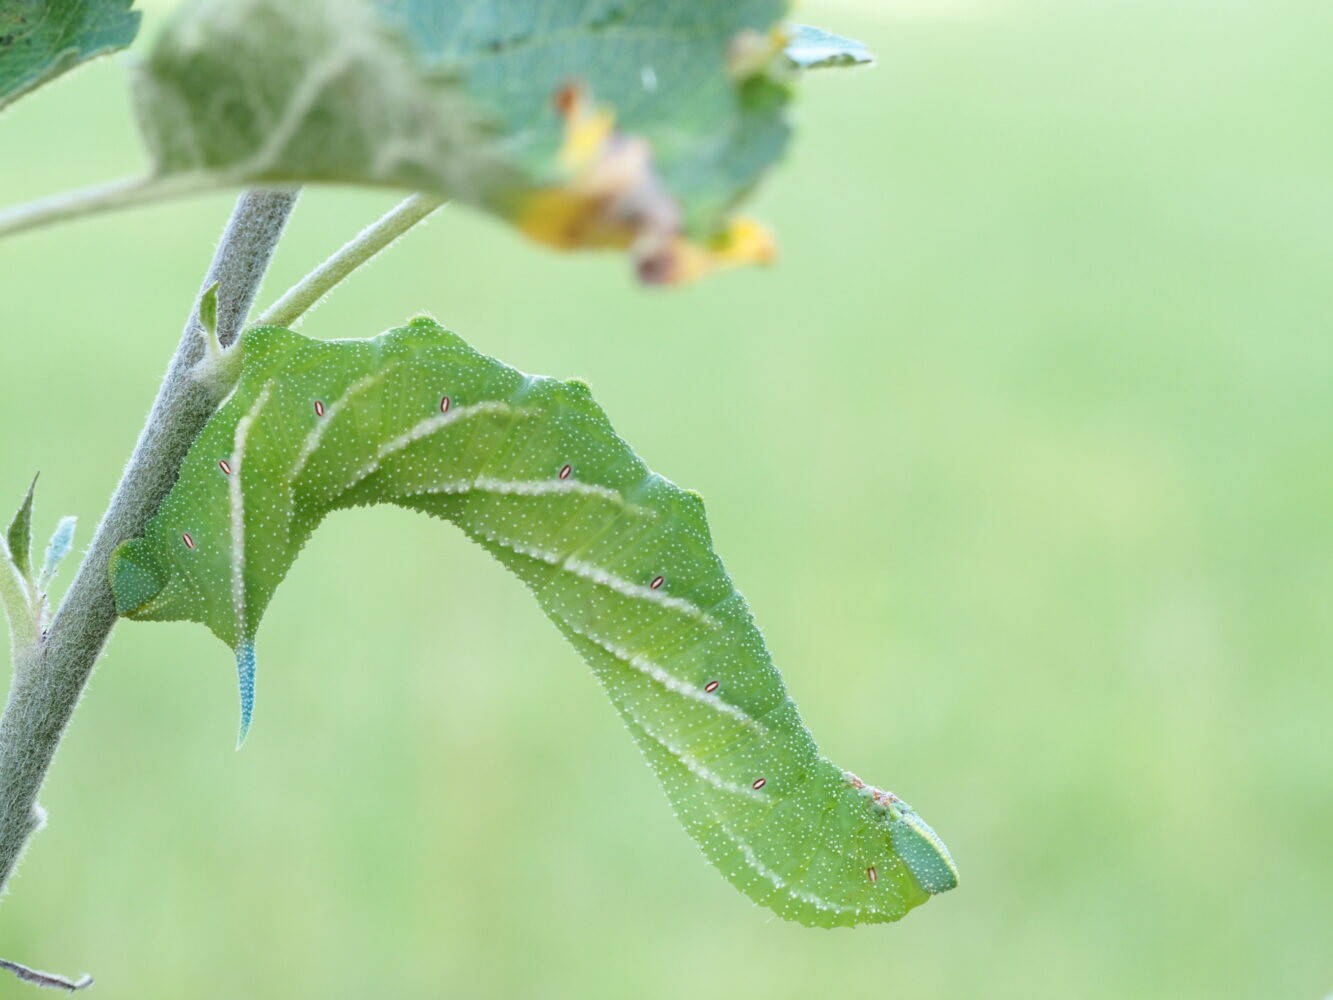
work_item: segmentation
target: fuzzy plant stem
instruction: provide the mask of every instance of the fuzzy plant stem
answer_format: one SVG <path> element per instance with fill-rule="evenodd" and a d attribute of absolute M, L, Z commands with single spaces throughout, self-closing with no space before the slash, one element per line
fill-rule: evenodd
<path fill-rule="evenodd" d="M 148 204 L 199 193 L 225 186 L 225 179 L 194 173 L 165 177 L 143 177 L 123 179 L 60 194 L 0 211 L 0 238 L 60 222 L 134 206 Z"/>
<path fill-rule="evenodd" d="M 288 291 L 256 320 L 257 324 L 289 327 L 314 306 L 335 286 L 390 245 L 409 229 L 423 220 L 443 204 L 443 198 L 419 193 L 408 197 L 375 222 L 368 226 L 320 265 L 304 279 Z"/>
<path fill-rule="evenodd" d="M 35 802 L 59 741 L 117 618 L 108 576 L 108 559 L 118 543 L 139 535 L 170 489 L 187 450 L 220 400 L 192 375 L 192 369 L 206 350 L 197 301 L 134 451 L 67 594 L 46 635 L 24 655 L 16 658 L 12 687 L 0 725 L 0 893 L 10 877 L 29 838 L 43 824 L 44 814 Z M 217 335 L 224 346 L 236 339 L 297 197 L 296 191 L 250 190 L 240 196 L 199 293 L 218 283 Z"/>
<path fill-rule="evenodd" d="M 0 959 L 0 969 L 10 972 L 22 981 L 43 988 L 60 990 L 70 993 L 88 988 L 94 983 L 91 976 L 85 975 L 76 980 L 56 974 L 44 972 L 11 961 Z"/>

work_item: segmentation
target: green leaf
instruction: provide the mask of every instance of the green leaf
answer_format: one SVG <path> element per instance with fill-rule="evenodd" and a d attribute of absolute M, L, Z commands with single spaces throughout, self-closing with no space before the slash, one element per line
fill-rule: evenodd
<path fill-rule="evenodd" d="M 216 340 L 217 334 L 217 322 L 218 306 L 217 299 L 220 282 L 215 282 L 205 290 L 200 299 L 198 310 L 199 320 L 210 343 Z"/>
<path fill-rule="evenodd" d="M 753 228 L 732 228 L 729 213 L 787 146 L 791 64 L 782 54 L 784 0 L 588 0 L 469 0 L 465 2 L 334 0 L 195 0 L 165 30 L 137 81 L 142 124 L 160 175 L 230 183 L 331 181 L 383 185 L 433 192 L 498 214 L 542 242 L 563 248 L 607 246 L 630 249 L 648 281 L 682 280 L 722 263 L 771 257 L 771 247 Z"/>
<path fill-rule="evenodd" d="M 174 487 L 141 538 L 123 544 L 113 555 L 110 573 L 118 610 L 129 618 L 202 622 L 236 651 L 242 695 L 242 735 L 249 723 L 253 695 L 256 631 L 275 589 L 322 518 L 331 511 L 386 502 L 452 521 L 530 587 L 546 614 L 594 670 L 659 778 L 686 829 L 733 884 L 786 918 L 821 927 L 891 921 L 956 883 L 956 868 L 938 836 L 899 798 L 867 785 L 822 757 L 787 693 L 746 603 L 713 550 L 702 500 L 651 471 L 616 433 L 584 384 L 527 375 L 478 353 L 432 321 L 423 319 L 370 340 L 319 342 L 274 326 L 247 330 L 240 383 L 192 445 Z"/>
<path fill-rule="evenodd" d="M 26 580 L 31 580 L 31 521 L 35 487 L 38 476 L 35 475 L 19 508 L 6 531 L 6 539 L 11 560 L 21 576 Z"/>
<path fill-rule="evenodd" d="M 0 0 L 0 108 L 23 94 L 94 57 L 128 46 L 138 33 L 141 13 L 129 9 L 134 0 Z"/>
<path fill-rule="evenodd" d="M 794 24 L 789 26 L 789 35 L 785 51 L 789 58 L 804 69 L 839 67 L 873 64 L 875 58 L 864 43 L 839 36 L 819 28 L 806 25 Z"/>

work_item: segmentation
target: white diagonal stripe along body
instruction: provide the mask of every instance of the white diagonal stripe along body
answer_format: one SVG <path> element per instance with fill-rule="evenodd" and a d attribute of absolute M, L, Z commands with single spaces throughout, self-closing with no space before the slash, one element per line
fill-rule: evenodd
<path fill-rule="evenodd" d="M 246 624 L 245 548 L 244 499 L 242 477 L 250 430 L 270 399 L 273 383 L 269 382 L 265 385 L 248 411 L 237 423 L 233 436 L 233 446 L 227 483 L 229 496 L 231 547 L 231 588 L 233 608 L 239 634 L 244 634 Z"/>

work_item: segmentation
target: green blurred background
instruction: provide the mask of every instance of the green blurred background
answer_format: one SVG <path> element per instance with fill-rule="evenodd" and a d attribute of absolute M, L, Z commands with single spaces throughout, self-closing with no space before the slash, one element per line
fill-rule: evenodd
<path fill-rule="evenodd" d="M 781 264 L 666 293 L 636 289 L 623 259 L 549 254 L 486 219 L 451 208 L 342 290 L 304 324 L 317 337 L 366 336 L 426 310 L 485 350 L 530 371 L 587 377 L 621 432 L 657 470 L 706 495 L 717 546 L 753 607 L 806 718 L 828 756 L 913 801 L 953 847 L 963 884 L 896 925 L 830 932 L 783 924 L 727 886 L 690 843 L 593 679 L 516 582 L 447 527 L 392 509 L 336 515 L 314 539 L 265 621 L 256 727 L 243 753 L 232 751 L 238 704 L 230 653 L 199 626 L 122 624 L 88 692 L 42 798 L 52 815 L 0 909 L 0 954 L 44 967 L 96 973 L 100 998 L 824 998 L 1316 998 L 1333 991 L 1333 677 L 1333 347 L 1329 266 L 1333 258 L 1333 7 L 1324 0 L 1153 3 L 1146 0 L 809 0 L 801 18 L 866 39 L 882 57 L 878 69 L 811 78 L 801 99 L 799 141 L 753 207 L 782 237 Z M 138 429 L 232 200 L 223 195 L 48 229 L 0 243 L 0 495 L 11 505 L 40 467 L 39 529 L 78 512 L 85 542 Z M 16 105 L 0 122 L 0 192 L 12 203 L 141 168 L 121 61 L 108 59 Z M 329 188 L 306 193 L 263 296 L 266 302 L 394 198 Z M 150 35 L 168 3 L 148 6 Z"/>

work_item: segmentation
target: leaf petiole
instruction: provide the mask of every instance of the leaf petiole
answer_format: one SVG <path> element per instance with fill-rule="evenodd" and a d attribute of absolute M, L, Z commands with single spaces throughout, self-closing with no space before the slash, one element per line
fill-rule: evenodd
<path fill-rule="evenodd" d="M 444 204 L 444 199 L 431 195 L 420 193 L 408 197 L 375 222 L 364 229 L 297 284 L 287 291 L 256 320 L 255 325 L 292 326 L 338 284 L 390 245 L 411 228 Z"/>
<path fill-rule="evenodd" d="M 227 186 L 224 178 L 195 173 L 165 177 L 142 177 L 121 179 L 48 197 L 0 211 L 0 238 L 55 223 L 139 205 L 143 205 L 213 190 Z"/>

